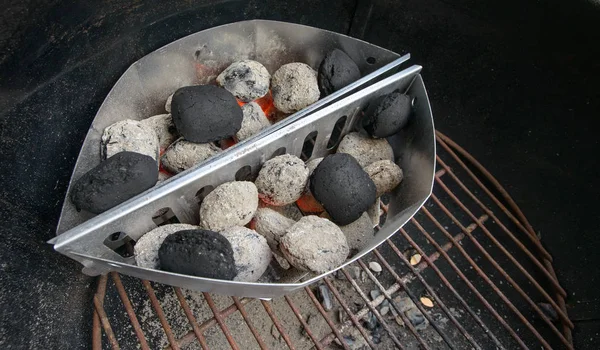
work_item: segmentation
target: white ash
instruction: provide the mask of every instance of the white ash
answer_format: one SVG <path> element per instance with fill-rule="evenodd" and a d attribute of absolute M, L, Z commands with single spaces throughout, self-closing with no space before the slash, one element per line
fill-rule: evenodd
<path fill-rule="evenodd" d="M 128 119 L 117 122 L 105 128 L 101 140 L 101 151 L 103 159 L 109 158 L 118 153 L 125 151 L 135 152 L 149 156 L 158 161 L 159 153 L 159 142 L 158 137 L 153 128 L 138 121 Z"/>
<path fill-rule="evenodd" d="M 321 158 L 316 158 L 306 162 L 306 167 L 308 168 L 309 172 L 309 177 L 323 159 L 323 157 L 319 157 Z"/>
<path fill-rule="evenodd" d="M 240 130 L 236 133 L 236 137 L 238 141 L 242 141 L 256 134 L 262 130 L 270 126 L 270 122 L 267 118 L 260 106 L 256 102 L 246 103 L 243 107 L 242 105 L 243 118 Z"/>
<path fill-rule="evenodd" d="M 381 208 L 380 207 L 381 203 L 381 199 L 377 198 L 375 202 L 366 212 L 370 218 L 373 224 L 373 226 L 375 226 L 379 225 L 381 213 L 380 212 Z"/>
<path fill-rule="evenodd" d="M 268 204 L 277 205 L 285 205 L 293 203 L 300 198 L 305 189 L 308 179 L 308 169 L 302 160 L 294 155 L 285 154 L 273 158 L 264 163 L 255 182 L 262 199 Z"/>
<path fill-rule="evenodd" d="M 206 143 L 202 144 L 190 142 L 180 138 L 168 147 L 161 158 L 162 165 L 169 171 L 175 174 L 182 172 L 202 162 L 219 153 L 222 150 L 212 143 Z"/>
<path fill-rule="evenodd" d="M 170 145 L 179 137 L 171 115 L 172 114 L 161 114 L 142 120 L 141 123 L 152 127 L 157 135 L 159 142 L 159 146 L 161 150 L 164 150 Z"/>
<path fill-rule="evenodd" d="M 285 234 L 288 228 L 295 224 L 295 221 L 269 208 L 259 208 L 256 212 L 254 218 L 254 229 L 260 234 L 265 237 L 272 249 L 276 249 L 279 244 L 280 240 Z"/>
<path fill-rule="evenodd" d="M 371 219 L 365 211 L 356 221 L 344 226 L 340 226 L 340 228 L 345 235 L 350 249 L 353 253 L 355 253 L 363 249 L 373 238 L 373 231 L 374 233 L 373 225 Z"/>
<path fill-rule="evenodd" d="M 137 265 L 141 267 L 156 269 L 160 268 L 158 251 L 165 238 L 171 234 L 179 231 L 197 229 L 197 226 L 186 224 L 169 224 L 167 225 L 160 226 L 148 232 L 138 239 L 138 240 L 134 246 L 134 254 Z"/>
<path fill-rule="evenodd" d="M 277 109 L 285 113 L 292 113 L 302 109 L 317 101 L 320 96 L 317 80 L 317 72 L 307 65 L 303 63 L 296 62 L 283 65 L 274 73 L 271 82 L 274 105 Z"/>
<path fill-rule="evenodd" d="M 256 186 L 252 182 L 244 181 L 235 181 L 222 184 L 217 187 L 205 197 L 200 208 L 200 224 L 203 228 L 215 231 L 222 230 L 229 227 L 246 225 L 253 217 L 258 207 L 258 194 Z"/>
<path fill-rule="evenodd" d="M 253 230 L 240 226 L 234 226 L 220 231 L 219 233 L 227 239 L 231 243 L 236 267 L 238 273 L 234 279 L 235 281 L 250 282 L 255 282 L 263 275 L 270 263 L 272 258 L 272 254 L 266 239 Z"/>
<path fill-rule="evenodd" d="M 399 185 L 403 178 L 403 173 L 401 168 L 393 162 L 389 160 L 381 160 L 373 163 L 364 168 L 364 169 L 375 184 L 377 193 L 377 197 L 379 197 L 385 193 L 390 192 Z"/>
<path fill-rule="evenodd" d="M 249 102 L 265 96 L 269 92 L 270 79 L 271 77 L 267 69 L 260 62 L 249 60 L 241 60 L 233 63 L 217 76 L 216 80 L 218 84 L 227 90 L 240 100 L 244 102 Z"/>
<path fill-rule="evenodd" d="M 304 216 L 298 207 L 295 203 L 290 204 L 282 206 L 275 206 L 269 205 L 265 206 L 279 213 L 292 220 L 297 221 L 301 219 Z"/>
<path fill-rule="evenodd" d="M 363 168 L 377 161 L 384 160 L 388 160 L 393 161 L 394 157 L 392 148 L 386 139 L 373 139 L 367 136 L 362 135 L 357 132 L 353 132 L 346 135 L 339 144 L 337 152 L 340 153 L 346 153 L 353 156 Z"/>
<path fill-rule="evenodd" d="M 165 109 L 169 114 L 171 111 L 171 104 L 174 93 L 172 93 L 167 99 L 165 105 Z"/>
<path fill-rule="evenodd" d="M 349 248 L 344 234 L 338 226 L 326 219 L 315 216 L 306 216 L 289 228 L 286 234 L 281 240 L 280 247 L 282 252 L 291 265 L 301 270 L 310 271 L 316 273 L 324 273 L 337 267 L 345 261 L 349 253 Z"/>

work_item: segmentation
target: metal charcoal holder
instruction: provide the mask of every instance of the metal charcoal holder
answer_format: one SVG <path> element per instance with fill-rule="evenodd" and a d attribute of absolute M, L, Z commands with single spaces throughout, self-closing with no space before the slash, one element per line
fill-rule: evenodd
<path fill-rule="evenodd" d="M 278 123 L 249 139 L 236 145 L 198 166 L 165 182 L 106 212 L 94 217 L 75 211 L 69 199 L 65 200 L 56 238 L 52 240 L 55 250 L 82 263 L 86 274 L 97 275 L 113 271 L 185 288 L 229 295 L 268 298 L 280 296 L 305 286 L 334 271 L 317 276 L 292 269 L 282 272 L 276 283 L 250 283 L 209 279 L 137 267 L 133 257 L 125 257 L 117 253 L 119 246 L 137 239 L 157 226 L 153 219 L 157 213 L 171 212 L 181 223 L 198 224 L 198 196 L 223 183 L 235 180 L 239 171 L 256 174 L 262 163 L 276 155 L 286 153 L 300 156 L 307 139 L 314 141 L 309 158 L 321 157 L 334 151 L 340 139 L 354 128 L 362 110 L 376 97 L 397 90 L 403 91 L 413 97 L 415 113 L 407 128 L 389 139 L 398 163 L 404 170 L 404 181 L 391 195 L 390 208 L 386 224 L 362 250 L 343 265 L 347 265 L 372 250 L 395 232 L 415 214 L 431 193 L 435 163 L 435 137 L 429 101 L 420 74 L 421 66 L 413 66 L 390 76 L 398 66 L 409 58 L 344 35 L 294 24 L 260 20 L 230 24 L 194 34 L 174 42 L 146 56 L 132 65 L 117 82 L 102 105 L 88 133 L 73 173 L 72 180 L 99 163 L 98 143 L 103 129 L 116 121 L 128 118 L 141 119 L 157 114 L 165 98 L 179 86 L 212 82 L 217 74 L 233 60 L 251 57 L 259 60 L 272 72 L 286 62 L 302 61 L 316 68 L 325 53 L 336 47 L 342 48 L 357 61 L 365 77 Z M 337 140 L 330 140 L 334 128 L 338 128 Z"/>
<path fill-rule="evenodd" d="M 431 113 L 419 66 L 414 66 L 374 84 L 346 98 L 259 139 L 255 140 L 195 169 L 162 184 L 108 211 L 93 218 L 57 237 L 54 243 L 56 250 L 82 263 L 85 267 L 84 272 L 91 274 L 102 274 L 112 270 L 137 277 L 186 288 L 229 295 L 268 298 L 280 296 L 312 283 L 337 269 L 318 275 L 308 275 L 291 268 L 279 283 L 250 283 L 209 279 L 138 267 L 132 258 L 124 258 L 104 244 L 107 238 L 125 234 L 135 241 L 145 233 L 156 227 L 153 217 L 156 212 L 169 208 L 180 222 L 197 224 L 199 207 L 197 193 L 206 193 L 206 188 L 213 188 L 222 183 L 235 180 L 235 174 L 241 169 L 250 167 L 252 173 L 256 173 L 264 162 L 273 156 L 285 153 L 301 156 L 306 138 L 316 137 L 310 158 L 321 157 L 333 152 L 341 137 L 353 130 L 361 112 L 373 99 L 396 90 L 402 91 L 413 97 L 415 113 L 407 127 L 398 134 L 389 138 L 398 163 L 404 171 L 404 179 L 400 186 L 391 194 L 386 223 L 363 249 L 340 267 L 345 266 L 366 254 L 393 234 L 415 214 L 430 195 L 433 183 L 435 160 L 435 140 Z M 328 148 L 330 136 L 339 120 L 346 120 L 334 146 Z"/>

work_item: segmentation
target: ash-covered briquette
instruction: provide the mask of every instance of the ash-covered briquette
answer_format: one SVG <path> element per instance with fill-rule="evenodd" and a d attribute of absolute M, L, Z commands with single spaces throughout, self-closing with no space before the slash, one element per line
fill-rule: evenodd
<path fill-rule="evenodd" d="M 385 193 L 390 192 L 399 185 L 403 178 L 403 173 L 401 168 L 393 162 L 388 160 L 383 160 L 372 163 L 363 169 L 369 174 L 369 176 L 373 181 L 377 190 L 377 197 L 379 197 Z"/>
<path fill-rule="evenodd" d="M 138 153 L 149 156 L 158 161 L 159 153 L 159 140 L 157 135 L 153 128 L 139 121 L 127 119 L 122 121 L 117 122 L 105 128 L 101 140 L 101 154 L 104 159 L 109 158 L 120 152 L 126 151 Z"/>
<path fill-rule="evenodd" d="M 235 281 L 250 282 L 256 282 L 264 273 L 270 264 L 272 257 L 271 251 L 266 239 L 253 230 L 240 226 L 235 226 L 220 231 L 219 233 L 223 236 L 230 242 L 233 252 L 237 274 L 234 278 Z"/>
<path fill-rule="evenodd" d="M 369 176 L 352 156 L 342 153 L 336 153 L 328 156 L 324 158 L 314 171 L 310 180 L 310 189 L 315 198 L 320 202 L 332 218 L 332 221 L 339 225 L 347 225 L 358 219 L 376 200 L 376 190 L 375 185 Z"/>
<path fill-rule="evenodd" d="M 175 126 L 173 122 L 171 114 L 161 114 L 139 121 L 143 124 L 151 127 L 155 132 L 158 138 L 160 150 L 164 150 L 170 145 L 179 137 Z"/>
<path fill-rule="evenodd" d="M 360 70 L 354 61 L 344 52 L 338 49 L 334 49 L 327 54 L 321 63 L 318 72 L 318 83 L 322 96 L 326 96 L 344 87 L 357 80 L 361 77 Z"/>
<path fill-rule="evenodd" d="M 169 113 L 171 112 L 171 108 L 172 100 L 174 93 L 170 95 L 169 96 L 166 101 L 165 106 L 165 110 Z"/>
<path fill-rule="evenodd" d="M 230 243 L 225 237 L 218 233 L 208 230 L 196 229 L 198 230 L 185 230 L 177 232 L 167 236 L 159 248 L 159 254 L 160 266 L 161 270 L 182 274 L 215 279 L 232 280 L 237 274 L 235 266 L 234 253 Z"/>
<path fill-rule="evenodd" d="M 281 237 L 285 235 L 287 229 L 297 222 L 269 208 L 259 208 L 254 215 L 254 229 L 261 235 L 265 237 L 271 248 L 276 250 L 280 241 Z"/>
<path fill-rule="evenodd" d="M 373 238 L 373 234 L 374 230 L 373 226 L 372 221 L 368 214 L 365 212 L 356 220 L 348 225 L 340 226 L 340 228 L 345 235 L 350 249 L 351 253 L 354 254 L 363 249 Z"/>
<path fill-rule="evenodd" d="M 75 181 L 70 197 L 77 210 L 83 210 L 97 214 L 101 213 L 139 194 L 155 185 L 158 177 L 158 168 L 154 159 L 146 155 L 133 152 L 120 152 L 102 162 Z"/>
<path fill-rule="evenodd" d="M 236 134 L 237 141 L 242 141 L 256 134 L 262 130 L 270 126 L 270 122 L 259 105 L 255 102 L 245 104 L 246 105 L 242 106 L 243 118 L 241 128 Z"/>
<path fill-rule="evenodd" d="M 224 89 L 213 85 L 200 85 L 180 88 L 173 95 L 171 106 L 171 112 L 174 123 L 178 131 L 186 140 L 197 143 L 204 143 L 211 142 L 234 136 L 240 129 L 243 117 L 242 111 L 235 98 L 231 93 Z"/>
<path fill-rule="evenodd" d="M 371 102 L 365 113 L 362 123 L 364 128 L 372 137 L 379 138 L 387 137 L 395 134 L 403 128 L 407 123 L 412 110 L 411 101 L 410 97 L 397 91 L 391 93 L 380 97 Z"/>
<path fill-rule="evenodd" d="M 286 231 L 288 232 L 281 239 L 280 248 L 285 258 L 289 261 L 291 265 L 301 270 L 317 273 L 324 273 L 333 269 L 342 264 L 346 259 L 349 253 L 349 248 L 344 234 L 338 226 L 326 219 L 315 216 L 305 216 Z"/>
<path fill-rule="evenodd" d="M 257 188 L 264 202 L 275 205 L 285 205 L 290 204 L 298 200 L 304 191 L 308 180 L 308 170 L 303 161 L 295 155 L 285 154 L 273 158 L 264 163 L 255 182 Z"/>
<path fill-rule="evenodd" d="M 393 150 L 391 146 L 386 139 L 374 139 L 356 132 L 353 132 L 348 134 L 343 138 L 338 147 L 337 153 L 345 153 L 354 157 L 363 168 L 377 161 L 384 160 L 388 160 L 393 161 L 394 157 Z"/>
<path fill-rule="evenodd" d="M 148 268 L 157 269 L 160 267 L 158 252 L 161 245 L 167 236 L 176 232 L 184 230 L 189 230 L 200 229 L 196 226 L 187 224 L 168 224 L 156 228 L 144 234 L 136 243 L 134 247 L 134 255 L 137 266 Z"/>
<path fill-rule="evenodd" d="M 229 227 L 246 225 L 253 217 L 258 207 L 258 192 L 254 183 L 246 181 L 236 181 L 222 184 L 209 193 L 202 202 L 200 209 L 200 226 L 206 229 L 218 231 Z"/>
<path fill-rule="evenodd" d="M 233 94 L 235 97 L 244 102 L 249 102 L 265 96 L 269 92 L 270 79 L 271 77 L 267 69 L 260 62 L 249 60 L 241 60 L 233 63 L 225 69 L 222 73 L 217 76 L 216 80 L 218 84 Z"/>
<path fill-rule="evenodd" d="M 212 143 L 202 143 L 204 144 L 190 142 L 183 139 L 179 139 L 169 146 L 161 158 L 162 165 L 169 171 L 174 174 L 182 172 L 200 163 L 221 152 L 221 149 L 216 146 Z"/>
<path fill-rule="evenodd" d="M 309 66 L 303 63 L 290 63 L 282 66 L 273 74 L 271 81 L 271 87 L 274 105 L 277 109 L 285 113 L 293 113 L 302 109 L 317 101 L 320 95 L 317 80 L 317 73 Z"/>

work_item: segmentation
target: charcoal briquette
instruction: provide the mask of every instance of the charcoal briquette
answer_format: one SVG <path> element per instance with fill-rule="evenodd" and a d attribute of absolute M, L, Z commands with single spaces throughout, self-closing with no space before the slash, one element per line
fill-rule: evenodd
<path fill-rule="evenodd" d="M 250 60 L 243 60 L 234 62 L 221 73 L 217 76 L 216 80 L 218 84 L 233 94 L 235 97 L 244 102 L 249 102 L 265 96 L 269 92 L 270 79 L 270 75 L 267 69 L 259 62 Z"/>
<path fill-rule="evenodd" d="M 375 185 L 368 175 L 361 167 L 354 157 L 344 153 L 336 153 L 328 156 L 324 158 L 314 171 L 310 179 L 310 189 L 315 198 L 320 202 L 332 218 L 332 221 L 339 225 L 347 225 L 358 219 L 376 200 L 376 189 Z"/>
<path fill-rule="evenodd" d="M 194 276 L 217 279 L 232 280 L 237 274 L 234 258 L 234 253 L 230 242 L 223 236 L 216 232 L 208 230 L 196 229 L 198 230 L 181 230 L 166 237 L 159 249 L 159 254 L 160 268 L 165 271 Z"/>
<path fill-rule="evenodd" d="M 240 130 L 243 117 L 242 111 L 235 98 L 231 93 L 224 89 L 216 86 L 208 85 L 182 87 L 174 93 L 171 104 L 171 114 L 177 130 L 186 140 L 197 143 L 206 143 L 216 141 L 233 136 Z"/>
<path fill-rule="evenodd" d="M 338 49 L 334 49 L 327 54 L 321 63 L 318 72 L 318 83 L 322 96 L 326 96 L 342 88 L 359 79 L 361 75 L 358 67 L 354 61 L 344 52 Z"/>
<path fill-rule="evenodd" d="M 362 123 L 366 131 L 374 138 L 384 138 L 395 134 L 401 130 L 407 123 L 412 110 L 411 101 L 411 97 L 396 91 L 380 97 L 371 102 L 365 113 Z"/>
<path fill-rule="evenodd" d="M 133 152 L 121 152 L 105 160 L 76 180 L 70 194 L 71 200 L 78 210 L 83 210 L 97 214 L 101 213 L 139 194 L 155 185 L 158 178 L 158 168 L 155 160 L 149 156 Z"/>

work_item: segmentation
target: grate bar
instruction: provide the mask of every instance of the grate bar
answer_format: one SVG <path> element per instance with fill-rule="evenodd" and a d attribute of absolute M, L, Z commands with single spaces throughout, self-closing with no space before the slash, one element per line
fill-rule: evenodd
<path fill-rule="evenodd" d="M 552 265 L 553 260 L 551 256 L 542 245 L 533 228 L 524 214 L 508 193 L 495 177 L 469 153 L 451 139 L 442 133 L 436 130 L 437 141 L 462 167 L 479 186 L 525 234 L 533 242 L 544 257 L 544 264 L 553 277 L 557 279 L 556 274 Z M 498 200 L 494 194 L 489 191 L 477 177 L 456 154 L 448 145 L 450 145 L 464 157 L 486 177 L 493 185 L 514 212 L 518 219 Z M 557 291 L 555 296 L 562 311 L 566 313 L 565 295 Z M 563 322 L 562 324 L 563 332 L 569 343 L 573 343 L 571 328 Z"/>
<path fill-rule="evenodd" d="M 192 330 L 187 333 L 179 340 L 178 345 L 182 347 L 189 345 L 194 340 L 195 336 L 193 330 Z M 216 318 L 213 315 L 213 317 L 205 321 L 201 324 L 199 328 L 202 333 L 209 329 L 217 324 Z M 220 312 L 223 317 L 227 317 L 236 311 L 237 311 L 237 307 L 234 303 Z M 252 301 L 257 300 L 250 298 L 241 298 L 239 300 L 242 305 L 245 305 Z M 171 349 L 170 347 L 166 347 L 165 350 Z"/>
<path fill-rule="evenodd" d="M 379 252 L 377 248 L 373 252 L 373 253 L 389 272 L 396 281 L 401 284 L 404 291 L 408 294 L 411 299 L 436 330 L 438 333 L 452 349 L 456 348 L 447 337 L 447 336 L 436 324 L 425 311 L 420 303 L 416 303 L 416 298 L 387 261 Z M 418 275 L 411 269 L 414 275 L 419 277 L 419 279 L 426 288 L 429 293 L 452 322 L 468 341 L 477 349 L 482 349 L 469 333 L 460 325 L 456 319 L 450 312 L 446 306 L 429 285 L 424 280 L 420 274 Z M 404 255 L 400 254 L 401 259 L 406 266 L 411 266 L 409 262 Z"/>
<path fill-rule="evenodd" d="M 524 349 L 528 349 L 528 348 L 521 338 L 517 334 L 499 314 L 458 267 L 446 252 L 440 252 L 452 268 L 474 293 L 477 297 L 484 305 L 503 326 L 519 344 Z M 414 218 L 411 221 L 436 249 L 440 250 L 439 245 L 423 228 Z M 402 227 L 400 231 L 413 247 L 419 251 L 423 252 Z M 453 244 L 458 247 L 457 243 Z"/>
<path fill-rule="evenodd" d="M 517 267 L 528 279 L 552 306 L 554 307 L 562 321 L 567 323 L 571 328 L 573 325 L 566 314 L 562 312 L 557 304 L 541 286 L 523 267 L 514 257 L 493 235 L 483 224 L 479 225 L 486 235 Z M 499 272 L 505 276 L 517 290 L 522 290 L 520 286 L 510 277 L 481 245 L 475 238 L 470 236 L 471 239 L 480 250 Z M 440 185 L 461 208 L 469 216 L 473 217 L 472 212 L 465 207 L 445 184 L 440 179 L 436 179 Z M 547 323 L 549 323 L 551 327 L 555 327 L 552 323 L 533 301 L 523 292 L 524 296 L 541 317 L 547 319 Z M 542 266 L 542 271 L 548 272 Z M 551 280 L 557 283 L 552 277 Z"/>
<path fill-rule="evenodd" d="M 119 350 L 120 348 L 109 321 L 102 304 L 104 304 L 96 294 L 93 299 L 93 301 L 95 306 L 95 310 L 98 316 L 113 350 Z"/>
<path fill-rule="evenodd" d="M 289 336 L 281 324 L 281 323 L 276 316 L 275 313 L 272 308 L 270 302 L 265 300 L 261 300 L 261 302 L 265 310 L 275 326 L 284 340 L 290 350 L 295 350 L 295 348 Z"/>
<path fill-rule="evenodd" d="M 120 298 L 125 308 L 127 314 L 134 329 L 134 332 L 139 340 L 141 349 L 146 350 L 150 350 L 138 320 L 131 303 L 128 297 L 118 273 L 114 272 L 110 273 Z"/>
<path fill-rule="evenodd" d="M 240 299 L 236 297 L 232 297 L 233 300 L 235 305 L 240 313 L 242 317 L 248 326 L 254 337 L 259 345 L 260 349 L 268 349 L 267 345 L 264 342 L 260 336 L 260 335 L 252 323 L 249 316 L 246 311 L 245 308 L 240 301 Z"/>
<path fill-rule="evenodd" d="M 522 242 L 518 240 L 506 226 L 494 215 L 492 211 L 483 204 L 464 184 L 451 170 L 438 155 L 437 162 L 444 168 L 448 169 L 448 173 L 452 178 L 488 215 L 492 217 L 495 222 L 511 239 L 531 260 L 536 265 L 549 281 L 553 285 L 554 289 L 563 295 L 567 294 L 557 281 L 531 252 Z M 571 328 L 573 326 L 565 315 L 563 321 L 569 323 Z M 439 179 L 440 184 L 444 183 Z M 447 186 L 443 186 L 445 190 Z"/>
<path fill-rule="evenodd" d="M 332 292 L 348 316 L 349 316 L 352 323 L 358 330 L 361 334 L 371 349 L 376 349 L 375 345 L 372 341 L 369 336 L 356 317 L 351 311 L 349 307 L 342 297 L 337 289 L 331 282 L 329 278 L 324 278 L 324 281 L 327 286 Z"/>
<path fill-rule="evenodd" d="M 432 262 L 436 261 L 440 256 L 439 252 L 434 252 L 428 257 L 424 256 L 425 259 L 414 268 L 417 273 L 424 271 L 429 265 L 424 261 L 428 260 Z M 395 283 L 386 291 L 390 294 L 394 294 L 402 287 L 399 283 Z M 361 319 L 363 317 L 369 312 L 369 308 L 365 307 L 357 312 L 356 315 L 357 319 Z M 382 295 L 372 301 L 372 306 L 377 307 L 386 298 Z M 325 344 L 329 344 L 335 336 L 332 332 L 321 340 Z M 405 283 L 409 283 L 413 278 L 411 275 L 407 274 L 400 279 Z M 445 251 L 450 250 L 453 246 L 452 242 L 448 242 L 441 247 Z M 460 242 L 464 237 L 464 233 L 460 233 L 455 236 L 455 241 Z M 345 321 L 341 328 L 343 328 L 351 325 L 351 321 Z M 472 229 L 476 227 L 474 223 L 468 226 Z M 390 240 L 386 240 L 390 244 L 394 245 Z M 395 249 L 395 246 L 391 247 Z"/>
<path fill-rule="evenodd" d="M 362 259 L 358 259 L 357 262 L 373 282 L 379 289 L 392 306 L 396 310 L 403 320 L 405 324 L 413 335 L 421 345 L 425 349 L 430 349 L 428 345 L 422 338 L 412 323 L 408 318 L 402 311 L 402 310 L 394 301 L 389 293 L 387 293 L 385 289 L 378 280 L 364 263 Z M 429 316 L 422 311 L 423 314 L 427 319 L 430 323 L 433 323 Z M 409 293 L 409 296 L 415 305 L 419 305 L 418 304 L 417 300 L 413 299 Z M 383 316 L 376 314 L 377 318 L 383 323 Z M 448 344 L 452 349 L 453 347 L 449 343 Z M 408 293 L 404 288 L 404 291 Z"/>
<path fill-rule="evenodd" d="M 93 350 L 102 350 L 102 326 L 99 315 L 97 313 L 94 304 L 93 317 L 92 340 L 92 346 Z M 106 293 L 107 279 L 107 275 L 101 275 L 98 279 L 98 283 L 97 290 L 95 294 L 100 300 L 102 306 Z"/>
<path fill-rule="evenodd" d="M 316 350 L 321 350 L 324 348 L 323 347 L 309 327 L 307 322 L 305 321 L 297 307 L 293 302 L 290 297 L 286 296 L 284 296 L 284 297 L 286 301 L 300 322 L 303 328 L 315 346 Z"/>
<path fill-rule="evenodd" d="M 546 341 L 523 315 L 497 286 L 481 268 L 470 256 L 463 248 L 459 246 L 457 248 L 479 275 L 496 293 L 521 321 L 536 337 L 544 346 L 546 348 L 550 348 L 549 344 Z M 432 197 L 434 201 L 444 212 L 449 217 L 462 229 L 464 227 L 460 223 L 437 198 L 433 193 Z M 445 235 L 449 234 L 437 220 L 429 212 L 426 208 L 423 208 L 423 212 L 428 216 Z M 469 233 L 468 237 L 472 237 Z"/>
<path fill-rule="evenodd" d="M 553 262 L 553 259 L 549 252 L 544 248 L 525 217 L 520 211 L 511 198 L 509 202 L 519 217 L 518 220 L 506 207 L 481 181 L 458 156 L 452 149 L 453 147 L 458 151 L 482 172 L 486 177 L 502 195 L 506 200 L 511 197 L 495 178 L 465 150 L 442 133 L 436 130 L 437 141 L 468 174 L 488 196 L 513 222 L 522 231 L 523 231 L 530 240 L 538 249 L 545 259 Z M 524 224 L 529 227 L 525 228 Z"/>
<path fill-rule="evenodd" d="M 181 305 L 188 320 L 192 327 L 194 333 L 203 350 L 208 350 L 208 345 L 205 338 L 202 333 L 196 319 L 193 314 L 182 293 L 180 287 L 173 287 L 174 291 Z"/>
<path fill-rule="evenodd" d="M 540 308 L 506 272 L 477 240 L 470 232 L 468 235 L 471 240 L 496 269 L 515 289 L 531 306 L 545 322 L 549 325 L 551 329 L 568 348 L 572 348 L 569 342 L 554 325 Z M 497 293 L 525 325 L 538 339 L 541 343 L 546 345 L 550 348 L 546 341 L 532 325 L 487 276 L 484 278 Z M 457 219 L 441 202 L 433 193 L 431 198 L 444 212 L 451 219 L 463 230 L 464 227 Z M 424 208 L 424 213 L 433 221 L 440 230 L 445 230 L 441 224 Z M 537 290 L 551 299 L 534 279 L 533 284 L 538 286 Z M 524 273 L 531 281 L 532 277 L 519 265 Z M 483 225 L 478 225 L 487 233 L 493 237 Z M 470 264 L 476 264 L 469 256 L 468 258 Z M 458 201 L 458 203 L 463 210 L 467 208 Z M 463 249 L 458 249 L 462 252 L 467 252 Z M 472 215 L 471 211 L 467 212 Z M 457 201 L 456 197 L 452 197 Z M 511 257 L 510 253 L 506 252 Z"/>
<path fill-rule="evenodd" d="M 161 306 L 149 281 L 145 280 L 142 280 L 142 283 L 146 290 L 149 297 L 151 303 L 167 337 L 172 349 L 175 350 L 179 350 L 179 346 L 178 346 L 174 336 L 171 328 L 165 316 Z"/>
<path fill-rule="evenodd" d="M 376 302 L 371 303 L 367 296 L 364 293 L 360 287 L 356 282 L 350 275 L 345 268 L 340 269 L 347 279 L 365 302 L 371 313 L 373 313 L 388 333 L 394 343 L 397 347 L 401 349 L 405 349 L 405 348 L 391 329 L 387 323 L 383 319 L 379 312 L 373 305 Z M 382 295 L 381 301 L 386 297 Z M 399 290 L 399 284 L 398 287 Z"/>
<path fill-rule="evenodd" d="M 309 287 L 305 287 L 304 289 L 318 310 L 324 318 L 327 323 L 339 341 L 341 345 L 345 350 L 350 350 L 345 342 L 343 337 L 337 328 L 333 323 L 312 291 Z"/>
<path fill-rule="evenodd" d="M 234 339 L 221 314 L 217 308 L 212 298 L 209 293 L 203 291 L 203 295 L 209 307 L 213 313 L 215 319 L 219 326 L 223 332 L 229 344 L 233 350 L 239 350 L 237 344 Z"/>

